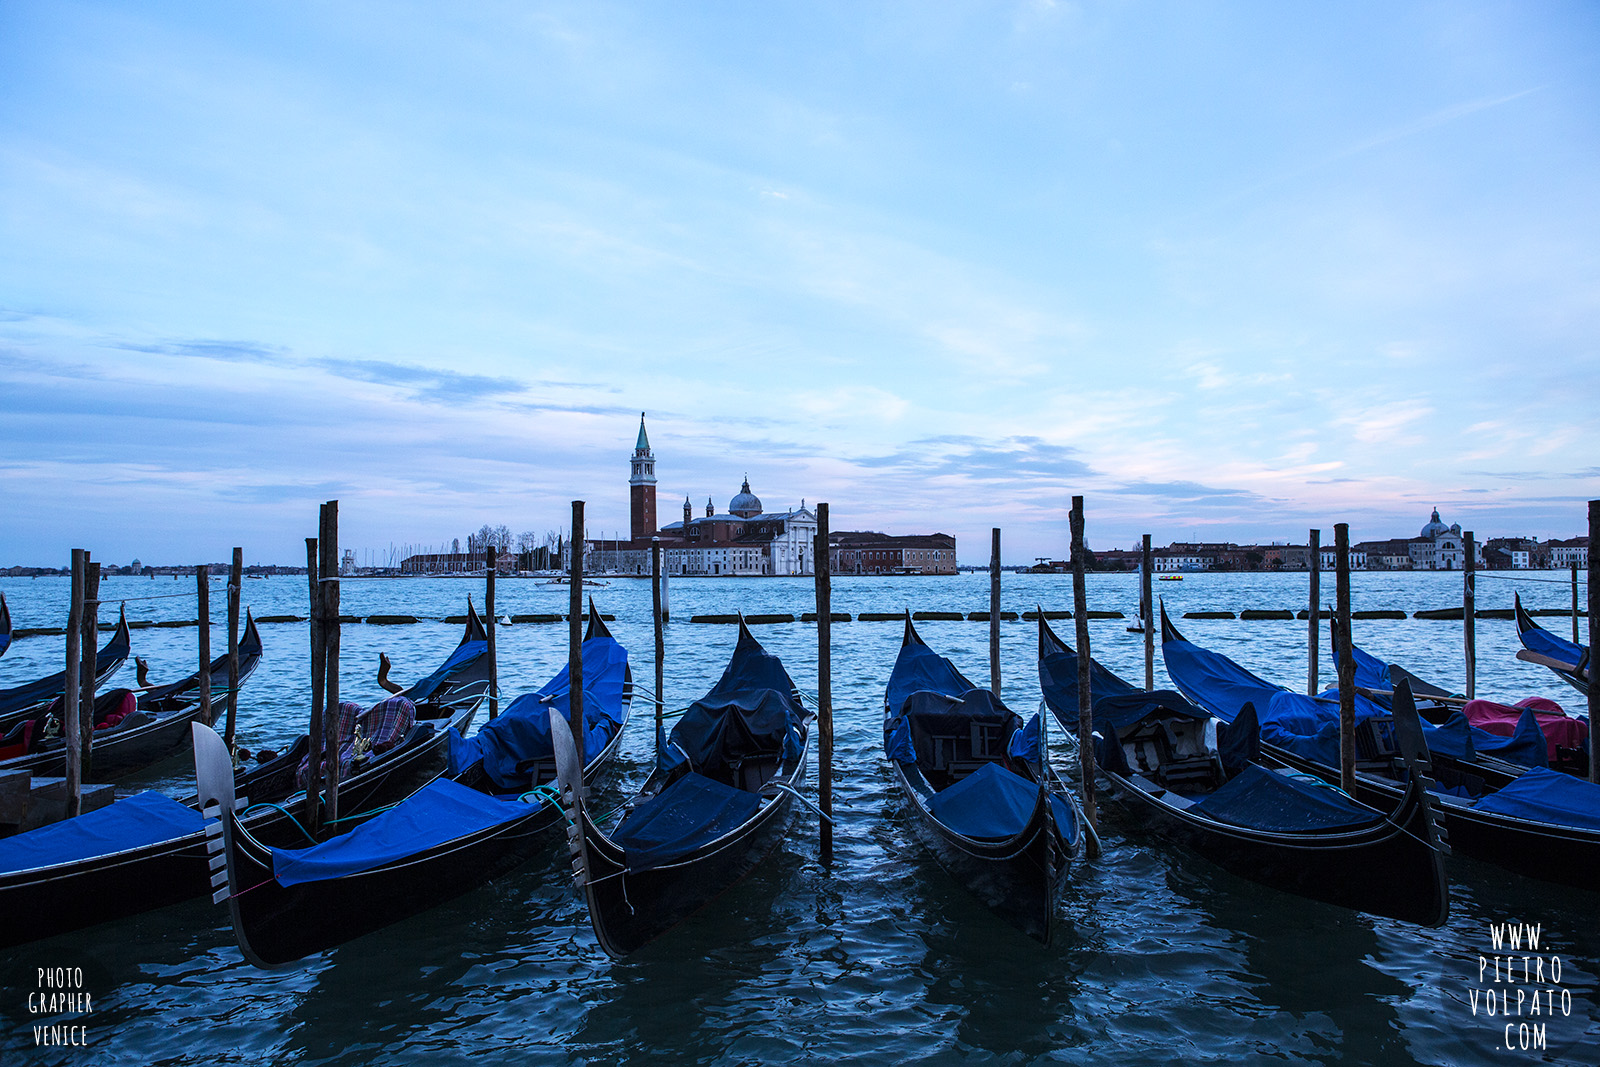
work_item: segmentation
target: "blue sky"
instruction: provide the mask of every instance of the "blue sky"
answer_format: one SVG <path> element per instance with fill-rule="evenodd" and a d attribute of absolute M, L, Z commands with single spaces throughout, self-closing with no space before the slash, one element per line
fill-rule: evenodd
<path fill-rule="evenodd" d="M 1574 536 L 1600 481 L 1600 8 L 1592 4 L 960 3 L 108 4 L 9 0 L 0 19 L 0 563 L 62 564 L 74 545 L 108 561 L 222 559 L 234 543 L 253 561 L 300 560 L 321 500 L 339 497 L 346 546 L 446 542 L 488 523 L 541 531 L 565 524 L 570 499 L 587 499 L 591 535 L 627 527 L 627 456 L 644 409 L 657 455 L 662 522 L 676 519 L 684 494 L 725 507 L 745 472 L 768 507 L 830 500 L 836 527 L 957 533 L 964 561 L 982 561 L 990 525 L 1004 527 L 1008 562 L 1065 553 L 1069 496 L 1085 494 L 1092 546 L 1181 539 L 1290 540 L 1346 520 L 1357 538 L 1413 534 L 1433 507 L 1481 535 Z"/>

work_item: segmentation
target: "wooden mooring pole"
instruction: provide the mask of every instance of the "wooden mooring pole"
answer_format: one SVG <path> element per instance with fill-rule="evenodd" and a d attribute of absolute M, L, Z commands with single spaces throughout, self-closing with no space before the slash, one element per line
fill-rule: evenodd
<path fill-rule="evenodd" d="M 233 547 L 227 594 L 228 616 L 228 688 L 224 737 L 225 743 L 232 753 L 234 745 L 239 683 L 239 663 L 238 650 L 240 635 L 240 619 L 242 588 L 242 547 Z"/>
<path fill-rule="evenodd" d="M 834 728 L 831 695 L 831 562 L 829 546 L 829 503 L 819 503 L 816 512 L 818 524 L 814 549 L 815 594 L 818 634 L 818 700 L 819 786 L 821 859 L 825 864 L 832 860 L 833 768 Z"/>
<path fill-rule="evenodd" d="M 1336 561 L 1336 624 L 1339 634 L 1337 666 L 1340 716 L 1339 723 L 1341 788 L 1352 797 L 1355 793 L 1354 686 L 1355 670 L 1350 623 L 1351 607 L 1348 523 L 1337 523 L 1335 527 Z"/>
<path fill-rule="evenodd" d="M 1465 695 L 1470 700 L 1475 697 L 1475 545 L 1473 531 L 1466 531 L 1463 536 L 1463 605 L 1465 677 Z"/>
<path fill-rule="evenodd" d="M 1578 563 L 1574 558 L 1570 563 L 1571 575 L 1571 614 L 1572 640 L 1574 644 L 1581 644 L 1579 619 L 1580 617 Z"/>
<path fill-rule="evenodd" d="M 989 645 L 991 678 L 991 691 L 997 699 L 1001 696 L 1000 635 L 1001 575 L 1001 528 L 992 528 L 990 579 Z"/>
<path fill-rule="evenodd" d="M 202 563 L 196 567 L 197 593 L 197 646 L 198 658 L 197 693 L 202 721 L 209 725 L 212 721 L 210 636 L 211 622 L 209 602 L 209 567 Z"/>
<path fill-rule="evenodd" d="M 489 690 L 489 718 L 492 720 L 498 717 L 498 678 L 496 648 L 496 633 L 498 626 L 495 598 L 498 548 L 492 544 L 485 547 L 486 573 L 487 650 L 491 666 L 491 674 Z"/>
<path fill-rule="evenodd" d="M 86 552 L 74 548 L 71 552 L 71 587 L 69 616 L 66 639 L 62 725 L 66 748 L 65 774 L 66 814 L 68 818 L 76 817 L 80 812 L 82 776 L 82 753 L 80 720 L 78 715 L 81 662 L 82 622 L 84 610 L 84 577 Z"/>
<path fill-rule="evenodd" d="M 308 727 L 308 776 L 306 784 L 308 831 L 313 838 L 317 837 L 322 824 L 322 809 L 317 800 L 321 793 L 324 759 L 323 703 L 325 664 L 325 648 L 322 638 L 322 588 L 320 580 L 320 561 L 319 542 L 317 538 L 306 538 L 309 597 L 308 630 L 311 683 L 310 713 Z"/>
<path fill-rule="evenodd" d="M 583 660 L 582 645 L 583 633 L 584 513 L 585 501 L 575 499 L 572 503 L 572 537 L 570 546 L 569 647 L 569 721 L 574 737 L 580 774 L 587 764 L 585 748 L 585 723 L 583 711 Z M 574 787 L 577 796 L 581 800 L 587 796 L 587 786 L 581 779 Z"/>
<path fill-rule="evenodd" d="M 1320 625 L 1320 529 L 1310 529 L 1309 534 L 1309 548 L 1308 662 L 1307 694 L 1313 696 L 1318 694 L 1320 684 L 1319 669 Z"/>
<path fill-rule="evenodd" d="M 653 537 L 651 547 L 652 587 L 652 607 L 655 667 L 654 684 L 654 704 L 656 737 L 658 746 L 664 741 L 664 654 L 663 569 L 662 550 L 659 537 Z"/>
<path fill-rule="evenodd" d="M 1078 739 L 1083 811 L 1091 827 L 1097 825 L 1095 790 L 1095 766 L 1092 737 L 1091 651 L 1087 612 L 1084 529 L 1085 524 L 1083 496 L 1073 496 L 1069 520 L 1071 539 L 1075 633 L 1078 661 L 1079 717 Z"/>
<path fill-rule="evenodd" d="M 84 557 L 83 635 L 80 642 L 81 672 L 78 715 L 80 723 L 82 754 L 81 781 L 92 781 L 93 767 L 95 704 L 98 676 L 98 662 L 97 651 L 98 639 L 99 591 L 101 566 L 86 550 Z"/>
<path fill-rule="evenodd" d="M 1590 782 L 1600 782 L 1600 753 L 1593 724 L 1600 723 L 1600 676 L 1600 671 L 1594 668 L 1593 659 L 1596 642 L 1596 620 L 1600 615 L 1600 554 L 1595 550 L 1600 544 L 1600 500 L 1589 500 L 1588 507 L 1589 548 L 1587 559 L 1587 612 L 1590 655 L 1588 672 L 1589 682 L 1587 701 L 1590 729 Z"/>
<path fill-rule="evenodd" d="M 320 583 L 322 587 L 323 624 L 322 631 L 325 650 L 324 750 L 329 756 L 324 789 L 326 816 L 329 824 L 337 826 L 340 753 L 343 741 L 340 731 L 340 606 L 338 514 L 338 500 L 332 500 L 322 506 Z"/>
<path fill-rule="evenodd" d="M 1144 616 L 1143 621 L 1145 687 L 1147 691 L 1154 691 L 1155 633 L 1155 612 L 1152 568 L 1153 562 L 1152 539 L 1151 534 L 1147 533 L 1142 536 L 1142 558 L 1141 593 Z"/>

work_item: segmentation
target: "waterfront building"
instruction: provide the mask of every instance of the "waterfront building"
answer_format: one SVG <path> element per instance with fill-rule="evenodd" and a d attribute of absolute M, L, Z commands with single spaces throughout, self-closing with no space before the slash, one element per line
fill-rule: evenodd
<path fill-rule="evenodd" d="M 1550 567 L 1561 569 L 1569 568 L 1574 563 L 1582 570 L 1588 566 L 1589 546 L 1590 539 L 1586 536 L 1562 540 L 1550 540 L 1546 546 Z"/>
<path fill-rule="evenodd" d="M 829 534 L 830 567 L 835 574 L 884 574 L 905 575 L 956 574 L 956 537 L 942 533 L 922 535 L 892 535 L 871 531 L 843 531 Z"/>

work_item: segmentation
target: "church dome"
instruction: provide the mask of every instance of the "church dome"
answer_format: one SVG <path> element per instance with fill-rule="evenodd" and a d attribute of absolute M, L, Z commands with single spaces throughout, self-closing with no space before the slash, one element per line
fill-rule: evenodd
<path fill-rule="evenodd" d="M 1450 532 L 1450 528 L 1442 522 L 1437 507 L 1432 512 L 1430 522 L 1422 528 L 1419 536 L 1428 539 L 1436 539 L 1440 536 Z"/>
<path fill-rule="evenodd" d="M 747 476 L 742 485 L 740 493 L 733 497 L 729 505 L 729 513 L 736 516 L 747 518 L 761 514 L 763 510 L 762 504 L 758 497 L 751 493 Z"/>

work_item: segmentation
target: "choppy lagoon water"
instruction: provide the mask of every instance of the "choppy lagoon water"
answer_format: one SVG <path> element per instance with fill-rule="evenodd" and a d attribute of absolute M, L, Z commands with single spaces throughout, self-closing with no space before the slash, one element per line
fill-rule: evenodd
<path fill-rule="evenodd" d="M 880 703 L 900 635 L 893 623 L 847 622 L 834 627 L 838 831 L 832 867 L 819 863 L 815 817 L 803 816 L 774 860 L 697 918 L 631 960 L 613 964 L 596 948 L 562 854 L 553 848 L 509 877 L 433 911 L 286 970 L 263 973 L 241 961 L 223 907 L 193 903 L 11 950 L 0 969 L 0 1045 L 7 1063 L 174 1063 L 659 1062 L 731 1064 L 822 1060 L 1004 1062 L 1466 1064 L 1600 1061 L 1600 895 L 1548 886 L 1457 857 L 1452 860 L 1452 920 L 1441 930 L 1421 930 L 1274 893 L 1136 836 L 1113 805 L 1103 812 L 1104 858 L 1077 870 L 1062 907 L 1068 923 L 1054 948 L 1039 947 L 994 919 L 913 845 L 881 757 Z M 686 623 L 692 613 L 811 611 L 810 579 L 675 579 L 666 649 L 667 703 L 678 707 L 705 692 L 731 650 L 733 627 Z M 1540 923 L 1545 952 L 1562 956 L 1571 1014 L 1510 1016 L 1510 1022 L 1547 1022 L 1548 1054 L 1504 1048 L 1506 1019 L 1471 1010 L 1480 956 L 1492 957 L 1490 922 Z M 304 623 L 263 625 L 265 660 L 241 696 L 241 738 L 247 746 L 276 745 L 303 729 L 307 642 Z M 432 667 L 459 638 L 459 626 L 431 620 L 407 627 L 345 626 L 341 684 L 354 699 L 376 700 L 376 652 L 388 651 L 402 679 Z M 1293 688 L 1305 684 L 1305 622 L 1189 621 L 1188 635 Z M 986 610 L 987 575 L 923 579 L 836 578 L 835 611 Z M 1362 645 L 1448 687 L 1463 686 L 1460 621 L 1357 622 Z M 1305 575 L 1194 575 L 1156 587 L 1174 611 L 1304 607 Z M 483 599 L 478 580 L 347 581 L 342 604 L 346 614 L 405 613 L 437 621 Z M 1579 698 L 1545 670 L 1517 662 L 1513 622 L 1478 621 L 1478 692 L 1493 696 L 1549 695 L 1571 709 Z M 530 623 L 498 630 L 501 684 L 508 696 L 543 683 L 566 659 L 566 626 Z M 1460 574 L 1356 574 L 1354 607 L 1414 610 L 1460 604 Z M 643 682 L 653 675 L 648 582 L 617 580 L 594 592 Z M 95 1011 L 72 1021 L 30 1015 L 39 967 L 80 967 Z M 1026 714 L 1039 703 L 1032 623 L 1002 624 L 1004 696 Z M 924 638 L 980 684 L 988 678 L 986 623 L 919 623 Z M 62 624 L 66 580 L 0 579 L 18 627 Z M 1479 607 L 1509 607 L 1514 588 L 1533 606 L 1567 607 L 1570 594 L 1555 573 L 1480 580 Z M 194 629 L 135 630 L 133 647 L 162 679 L 193 669 Z M 757 628 L 804 689 L 815 691 L 815 629 L 799 622 Z M 0 661 L 0 687 L 60 668 L 62 638 L 22 638 Z M 1110 620 L 1090 623 L 1094 655 L 1127 677 L 1142 679 L 1142 639 Z M 1071 608 L 1069 577 L 1006 575 L 1003 609 Z M 567 589 L 526 580 L 501 581 L 496 609 L 503 614 L 565 611 Z M 304 614 L 304 578 L 246 581 L 243 599 L 259 615 Z M 620 797 L 641 778 L 653 754 L 643 705 L 605 795 Z M 1133 575 L 1091 575 L 1090 607 L 1133 612 L 1138 593 Z M 108 578 L 105 600 L 192 591 L 192 580 Z M 87 1048 L 36 1048 L 32 1026 L 62 1020 L 86 1025 Z M 192 618 L 193 599 L 129 600 L 130 619 Z M 133 784 L 192 789 L 192 769 L 180 758 Z M 221 581 L 213 584 L 214 650 L 223 646 Z"/>

